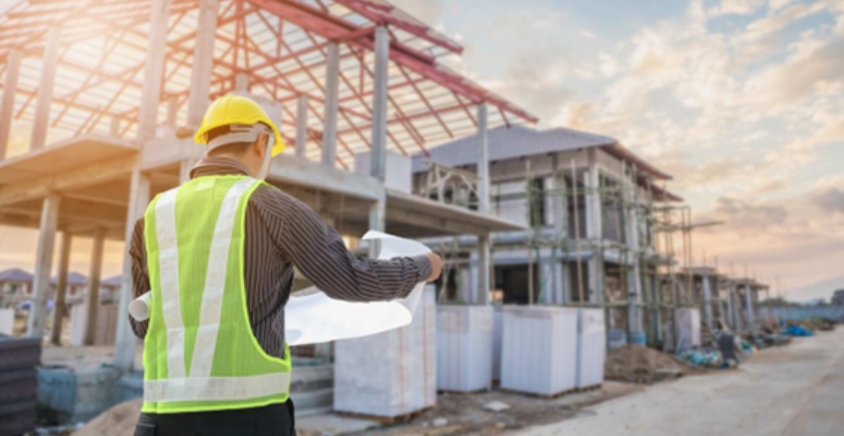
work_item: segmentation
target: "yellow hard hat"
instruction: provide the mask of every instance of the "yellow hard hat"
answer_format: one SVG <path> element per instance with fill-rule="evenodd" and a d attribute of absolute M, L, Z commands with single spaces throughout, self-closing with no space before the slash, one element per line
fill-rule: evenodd
<path fill-rule="evenodd" d="M 216 128 L 231 125 L 253 125 L 259 123 L 265 124 L 272 129 L 274 136 L 274 142 L 272 152 L 273 157 L 283 152 L 286 146 L 275 123 L 271 120 L 261 105 L 249 98 L 237 95 L 226 95 L 215 100 L 208 108 L 194 137 L 196 144 L 207 144 L 207 133 Z"/>

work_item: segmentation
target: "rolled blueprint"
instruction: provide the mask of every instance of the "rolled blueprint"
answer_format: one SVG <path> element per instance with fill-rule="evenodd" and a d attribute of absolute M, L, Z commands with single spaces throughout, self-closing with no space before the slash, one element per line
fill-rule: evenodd
<path fill-rule="evenodd" d="M 304 296 L 290 298 L 285 308 L 285 339 L 289 346 L 311 344 L 372 335 L 405 326 L 410 324 L 417 305 L 423 294 L 424 281 L 417 284 L 407 298 L 380 302 L 349 302 L 332 299 L 323 292 L 310 288 L 303 291 Z M 399 256 L 416 256 L 431 252 L 426 246 L 418 242 L 375 231 L 368 231 L 362 239 L 371 241 L 380 240 L 380 250 L 376 259 L 388 259 Z"/>
<path fill-rule="evenodd" d="M 132 301 L 129 305 L 128 310 L 131 316 L 137 321 L 146 321 L 149 317 L 149 301 L 151 296 L 151 292 L 147 292 L 142 295 L 136 299 Z"/>
<path fill-rule="evenodd" d="M 417 305 L 422 295 L 425 281 L 417 284 L 407 298 L 389 301 L 364 303 L 343 301 L 332 299 L 314 286 L 299 292 L 304 296 L 290 298 L 285 309 L 285 341 L 291 346 L 319 343 L 365 336 L 380 333 L 410 324 Z M 377 259 L 423 255 L 431 251 L 426 246 L 418 242 L 375 231 L 369 231 L 361 238 L 372 243 L 380 239 L 380 249 Z M 129 303 L 129 313 L 137 322 L 149 319 L 149 309 L 150 291 Z"/>

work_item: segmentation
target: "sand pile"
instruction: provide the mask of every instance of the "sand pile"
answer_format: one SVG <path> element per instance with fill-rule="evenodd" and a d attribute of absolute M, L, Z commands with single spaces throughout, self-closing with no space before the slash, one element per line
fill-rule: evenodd
<path fill-rule="evenodd" d="M 605 379 L 642 383 L 652 383 L 655 379 L 654 374 L 660 372 L 677 372 L 681 375 L 694 374 L 704 371 L 687 364 L 679 358 L 642 346 L 632 346 L 628 345 L 610 351 L 605 364 Z"/>
<path fill-rule="evenodd" d="M 142 399 L 139 399 L 119 404 L 106 411 L 89 422 L 81 429 L 71 436 L 133 436 L 142 405 Z"/>

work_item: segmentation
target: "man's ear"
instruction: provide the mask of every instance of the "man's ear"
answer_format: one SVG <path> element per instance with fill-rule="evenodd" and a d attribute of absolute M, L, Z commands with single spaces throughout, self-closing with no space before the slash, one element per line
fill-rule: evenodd
<path fill-rule="evenodd" d="M 258 156 L 262 158 L 264 157 L 264 153 L 268 152 L 266 145 L 269 138 L 267 132 L 261 132 L 253 143 L 252 145 L 253 149 L 258 155 Z"/>

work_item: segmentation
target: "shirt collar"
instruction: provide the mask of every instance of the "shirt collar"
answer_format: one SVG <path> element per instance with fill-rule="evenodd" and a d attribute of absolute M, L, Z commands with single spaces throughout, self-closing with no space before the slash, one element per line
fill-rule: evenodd
<path fill-rule="evenodd" d="M 191 169 L 190 174 L 191 179 L 205 176 L 220 175 L 250 175 L 248 168 L 241 162 L 235 159 L 224 157 L 207 157 L 202 159 Z"/>

